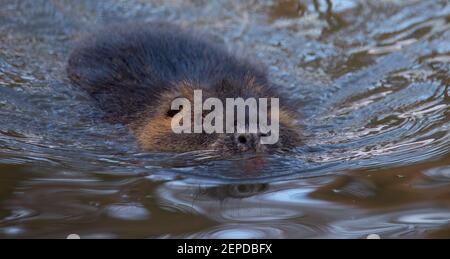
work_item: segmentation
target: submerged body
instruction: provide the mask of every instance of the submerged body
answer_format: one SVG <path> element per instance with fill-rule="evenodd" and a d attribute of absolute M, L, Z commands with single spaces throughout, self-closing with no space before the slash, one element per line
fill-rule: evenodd
<path fill-rule="evenodd" d="M 265 68 L 261 65 L 231 54 L 218 44 L 214 43 L 205 36 L 184 30 L 169 24 L 141 24 L 129 26 L 117 26 L 110 29 L 101 31 L 87 38 L 77 46 L 70 56 L 67 69 L 68 75 L 72 82 L 89 93 L 103 111 L 107 120 L 126 124 L 133 131 L 142 149 L 150 151 L 168 151 L 181 152 L 195 150 L 218 150 L 227 153 L 234 153 L 244 151 L 253 151 L 260 152 L 289 149 L 300 144 L 299 127 L 296 123 L 295 108 L 287 104 L 287 98 L 279 95 L 266 76 Z M 186 133 L 178 134 L 173 132 L 171 126 L 172 119 L 179 111 L 171 110 L 171 101 L 181 97 L 192 101 L 194 90 L 202 90 L 204 98 L 213 97 L 225 101 L 226 98 L 280 98 L 279 121 L 279 141 L 272 145 L 262 145 L 259 141 L 260 133 Z"/>

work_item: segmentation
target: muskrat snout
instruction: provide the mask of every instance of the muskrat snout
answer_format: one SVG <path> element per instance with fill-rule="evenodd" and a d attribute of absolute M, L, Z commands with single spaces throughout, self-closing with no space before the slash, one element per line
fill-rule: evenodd
<path fill-rule="evenodd" d="M 258 151 L 262 151 L 261 144 L 261 133 L 235 133 L 234 136 L 234 142 L 237 147 L 240 151 L 246 151 L 251 150 Z"/>

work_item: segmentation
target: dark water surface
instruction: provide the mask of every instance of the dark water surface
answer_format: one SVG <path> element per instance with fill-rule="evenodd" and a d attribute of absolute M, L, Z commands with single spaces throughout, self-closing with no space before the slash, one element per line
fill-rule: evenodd
<path fill-rule="evenodd" d="M 0 238 L 41 237 L 63 238 L 72 233 L 91 238 L 161 238 L 184 237 L 215 238 L 364 238 L 371 233 L 385 238 L 450 237 L 450 4 L 445 1 L 414 1 L 392 0 L 370 1 L 345 0 L 253 1 L 132 1 L 0 0 Z M 98 113 L 85 94 L 70 87 L 65 74 L 65 62 L 74 41 L 85 33 L 114 22 L 168 20 L 184 26 L 208 31 L 233 49 L 244 49 L 269 67 L 271 77 L 293 98 L 301 100 L 306 145 L 285 156 L 257 157 L 240 157 L 230 160 L 213 159 L 203 152 L 179 155 L 142 153 L 136 146 L 133 138 L 124 126 L 99 122 L 93 115 Z"/>

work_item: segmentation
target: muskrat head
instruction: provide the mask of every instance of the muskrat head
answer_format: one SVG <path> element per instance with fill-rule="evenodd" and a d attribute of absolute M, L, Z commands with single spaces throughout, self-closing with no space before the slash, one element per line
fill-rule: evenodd
<path fill-rule="evenodd" d="M 198 150 L 214 150 L 226 154 L 234 154 L 242 152 L 257 152 L 257 153 L 288 150 L 300 144 L 300 135 L 296 112 L 288 105 L 284 103 L 285 100 L 264 84 L 258 84 L 254 78 L 247 78 L 240 82 L 225 80 L 209 85 L 203 85 L 190 82 L 182 82 L 161 92 L 146 112 L 139 116 L 139 122 L 134 124 L 132 128 L 136 135 L 141 148 L 150 151 L 184 152 Z M 256 103 L 255 113 L 251 113 L 251 107 Z M 261 105 L 261 99 L 266 99 L 266 105 Z M 278 98 L 278 102 L 272 103 L 272 98 Z M 239 112 L 239 104 L 244 109 Z M 261 112 L 264 106 L 266 113 Z M 264 120 L 265 125 L 259 124 Z"/>

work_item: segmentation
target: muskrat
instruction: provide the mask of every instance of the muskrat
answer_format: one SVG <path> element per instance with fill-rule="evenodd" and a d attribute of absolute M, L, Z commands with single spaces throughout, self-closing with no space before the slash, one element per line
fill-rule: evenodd
<path fill-rule="evenodd" d="M 246 151 L 262 152 L 288 150 L 299 145 L 301 141 L 296 109 L 285 96 L 280 95 L 275 84 L 271 83 L 268 79 L 265 67 L 247 58 L 235 55 L 206 35 L 165 23 L 151 23 L 149 24 L 137 24 L 117 25 L 94 33 L 80 41 L 69 57 L 67 69 L 68 76 L 74 84 L 87 92 L 104 113 L 104 119 L 116 123 L 124 123 L 134 133 L 140 146 L 146 151 L 183 152 L 197 150 L 215 150 L 228 154 Z M 223 100 L 227 98 L 279 98 L 279 141 L 272 145 L 264 145 L 257 142 L 261 134 L 257 133 L 187 133 L 177 134 L 172 131 L 171 120 L 179 111 L 171 110 L 171 100 L 183 96 L 191 101 L 194 89 L 201 89 L 205 97 L 214 97 Z"/>

